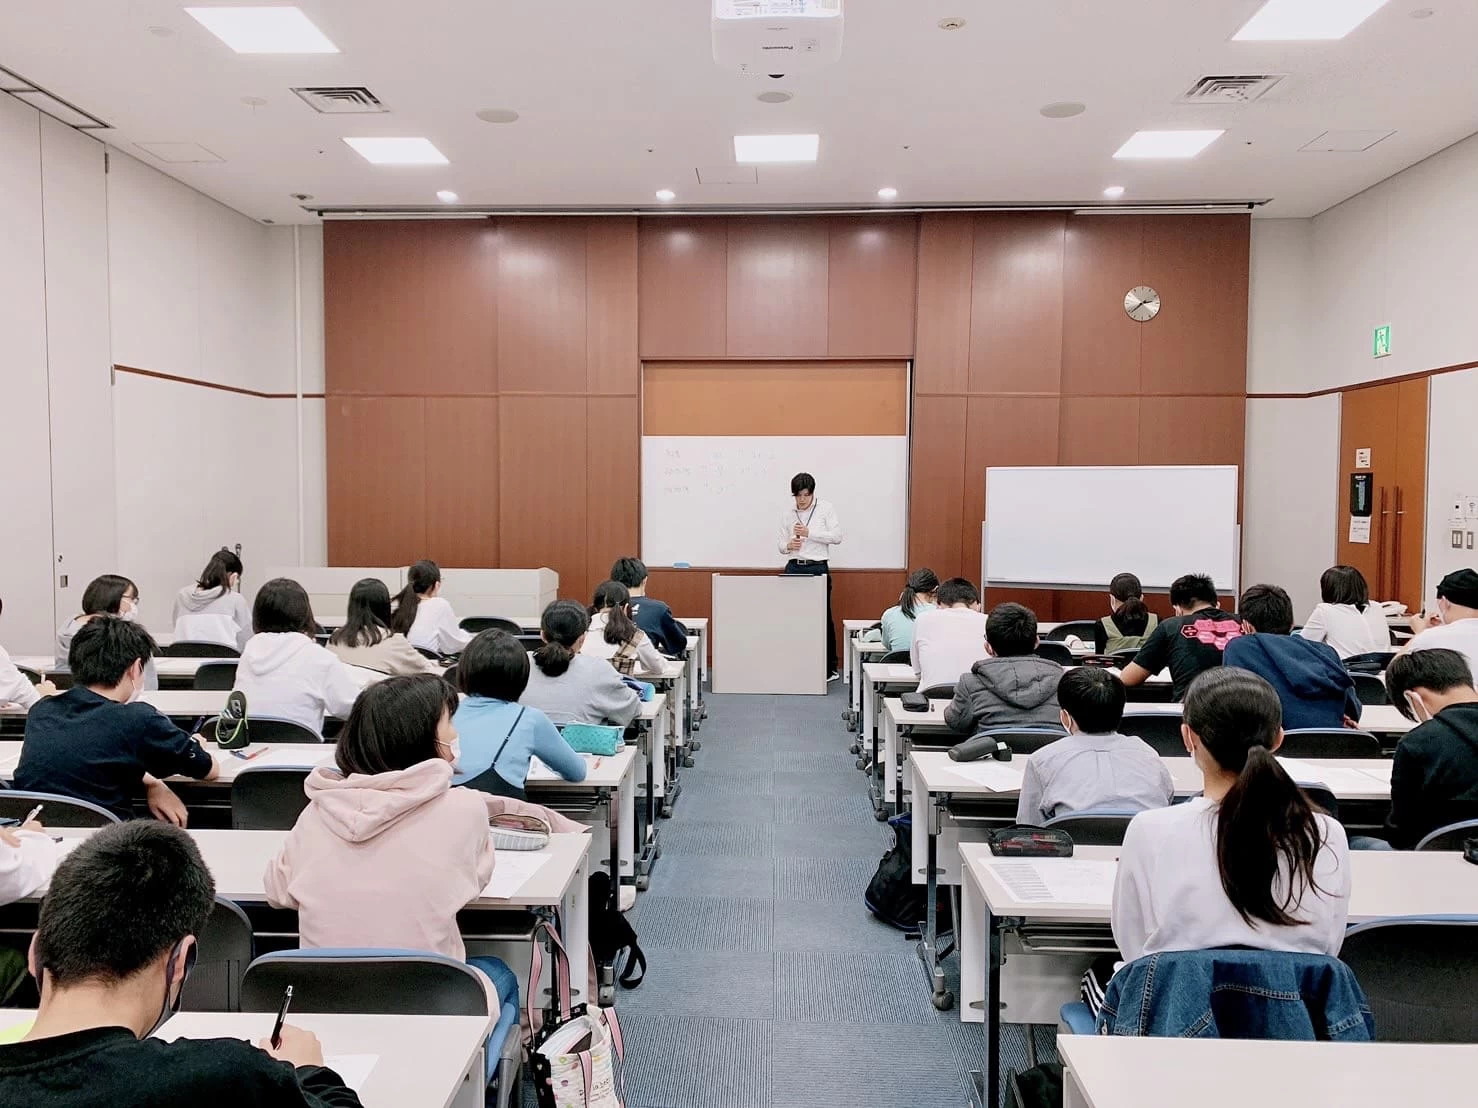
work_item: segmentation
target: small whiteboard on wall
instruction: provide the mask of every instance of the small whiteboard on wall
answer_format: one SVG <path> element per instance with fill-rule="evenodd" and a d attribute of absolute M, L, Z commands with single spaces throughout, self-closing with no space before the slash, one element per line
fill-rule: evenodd
<path fill-rule="evenodd" d="M 1210 575 L 1223 593 L 1239 588 L 1238 466 L 1054 467 L 995 467 L 986 469 L 986 517 L 982 532 L 982 579 L 992 585 L 1106 589 L 1111 578 L 1122 571 L 1136 574 L 1146 589 L 1164 589 L 1185 573 Z"/>

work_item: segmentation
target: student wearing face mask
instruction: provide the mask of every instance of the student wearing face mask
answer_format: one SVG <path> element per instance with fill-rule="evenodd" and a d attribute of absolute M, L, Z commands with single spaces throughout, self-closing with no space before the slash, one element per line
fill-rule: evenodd
<path fill-rule="evenodd" d="M 199 780 L 214 780 L 218 774 L 217 764 L 199 742 L 150 705 L 136 702 L 143 689 L 144 662 L 153 654 L 154 640 L 143 627 L 116 617 L 102 615 L 85 623 L 72 639 L 69 660 L 75 683 L 70 690 L 39 702 L 28 713 L 21 756 L 13 777 L 16 789 L 53 793 L 95 803 L 126 820 L 134 816 L 132 798 L 142 783 L 150 811 L 158 818 L 185 826 L 185 807 L 161 779 L 176 774 Z"/>
<path fill-rule="evenodd" d="M 1478 819 L 1478 696 L 1466 657 L 1454 649 L 1436 648 L 1404 653 L 1393 659 L 1385 675 L 1391 702 L 1408 718 L 1420 724 L 1401 738 L 1394 756 L 1391 778 L 1391 808 L 1386 827 L 1387 838 L 1394 847 L 1411 848 L 1431 831 L 1452 823 Z"/>
<path fill-rule="evenodd" d="M 239 590 L 243 569 L 242 561 L 233 551 L 223 548 L 213 554 L 194 585 L 183 587 L 175 597 L 173 612 L 175 640 L 210 642 L 241 649 L 252 634 L 251 608 Z"/>
<path fill-rule="evenodd" d="M 70 645 L 78 630 L 92 620 L 103 615 L 111 615 L 130 622 L 137 621 L 139 610 L 139 591 L 134 582 L 120 575 L 106 574 L 92 580 L 84 591 L 82 601 L 82 613 L 72 618 L 58 630 L 56 659 L 58 672 L 67 672 Z M 143 691 L 153 691 L 159 688 L 157 673 L 151 656 L 145 663 Z"/>

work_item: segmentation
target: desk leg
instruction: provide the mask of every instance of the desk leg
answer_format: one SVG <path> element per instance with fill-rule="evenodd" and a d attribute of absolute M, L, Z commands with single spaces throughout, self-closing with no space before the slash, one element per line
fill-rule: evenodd
<path fill-rule="evenodd" d="M 1001 1028 L 999 995 L 1002 958 L 1002 931 L 1005 920 L 986 910 L 986 936 L 987 940 L 984 1009 L 984 1020 L 987 1050 L 986 1088 L 989 1107 L 994 1108 L 1000 1103 L 1000 1061 L 999 1038 Z"/>
<path fill-rule="evenodd" d="M 673 692 L 677 707 L 675 713 L 675 725 L 681 738 L 681 743 L 685 748 L 687 755 L 684 760 L 684 766 L 690 768 L 693 764 L 692 753 L 701 749 L 702 744 L 694 733 L 693 716 L 690 700 L 690 686 L 688 681 L 686 667 L 676 681 Z"/>
<path fill-rule="evenodd" d="M 920 782 L 915 778 L 912 792 L 914 818 L 916 822 L 921 814 L 928 820 L 925 826 L 927 848 L 925 865 L 926 913 L 921 930 L 918 951 L 931 987 L 933 1004 L 940 1011 L 948 1010 L 954 1003 L 954 995 L 946 988 L 944 973 L 938 957 L 938 931 L 937 908 L 938 878 L 941 871 L 937 855 L 940 814 L 938 797 L 922 789 Z"/>
<path fill-rule="evenodd" d="M 884 772 L 884 763 L 890 758 L 895 742 L 895 726 L 891 718 L 885 716 L 880 725 L 881 739 L 881 751 L 876 736 L 873 745 L 873 781 L 870 792 L 875 818 L 880 821 L 888 819 L 887 806 L 889 799 L 890 776 Z"/>
<path fill-rule="evenodd" d="M 673 813 L 673 806 L 680 790 L 679 785 L 675 778 L 669 781 L 666 776 L 667 760 L 669 755 L 666 712 L 657 714 L 652 723 L 652 755 L 651 760 L 661 776 L 657 782 L 657 788 L 662 794 L 659 812 L 663 818 L 670 818 Z"/>
<path fill-rule="evenodd" d="M 963 879 L 961 918 L 957 925 L 960 956 L 960 1018 L 962 1022 L 981 1022 L 985 1017 L 986 998 L 985 939 L 987 923 L 985 902 L 978 886 L 967 874 Z"/>
<path fill-rule="evenodd" d="M 622 782 L 612 802 L 618 814 L 615 818 L 619 821 L 619 835 L 613 827 L 613 845 L 618 854 L 621 883 L 634 882 L 636 871 L 636 828 L 633 775 L 628 774 Z"/>
<path fill-rule="evenodd" d="M 873 758 L 876 759 L 877 753 L 876 744 L 877 716 L 881 701 L 876 684 L 864 674 L 863 679 L 864 684 L 862 702 L 861 720 L 859 726 L 863 751 L 871 749 Z"/>
<path fill-rule="evenodd" d="M 1090 1103 L 1075 1074 L 1070 1068 L 1065 1066 L 1063 1074 L 1064 1108 L 1089 1108 Z"/>
<path fill-rule="evenodd" d="M 642 825 L 640 833 L 640 850 L 636 865 L 636 889 L 643 892 L 649 887 L 651 870 L 660 853 L 659 839 L 660 831 L 657 824 L 656 773 L 657 752 L 653 748 L 653 734 L 649 725 L 645 721 L 639 728 L 638 749 L 644 763 L 645 775 L 645 794 Z"/>
<path fill-rule="evenodd" d="M 709 668 L 709 654 L 708 629 L 706 626 L 698 635 L 699 647 L 699 676 L 697 692 L 698 708 L 698 717 L 701 721 L 707 714 L 702 695 L 704 685 L 711 680 Z"/>
<path fill-rule="evenodd" d="M 589 905 L 588 901 L 589 857 L 588 851 L 561 905 L 560 919 L 562 940 L 569 958 L 572 995 L 572 1003 L 589 1002 L 593 995 L 589 978 L 591 955 L 589 940 Z"/>
<path fill-rule="evenodd" d="M 468 1067 L 464 1072 L 457 1090 L 447 1108 L 482 1108 L 486 1101 L 487 1092 L 486 1077 L 485 1042 L 475 1052 Z"/>

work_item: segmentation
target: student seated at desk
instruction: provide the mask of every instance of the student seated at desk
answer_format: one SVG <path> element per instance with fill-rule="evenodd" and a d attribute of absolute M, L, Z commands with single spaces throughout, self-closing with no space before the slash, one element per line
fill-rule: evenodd
<path fill-rule="evenodd" d="M 1405 649 L 1411 651 L 1439 648 L 1456 650 L 1464 655 L 1471 669 L 1478 671 L 1478 573 L 1471 569 L 1461 569 L 1445 575 L 1437 586 L 1437 611 L 1428 615 L 1411 616 L 1410 625 L 1415 635 Z"/>
<path fill-rule="evenodd" d="M 879 640 L 888 652 L 913 649 L 917 617 L 936 608 L 937 594 L 940 584 L 933 570 L 921 567 L 910 574 L 897 604 L 882 613 Z"/>
<path fill-rule="evenodd" d="M 390 630 L 392 618 L 388 587 L 378 578 L 365 578 L 356 583 L 349 593 L 345 623 L 329 638 L 328 649 L 345 663 L 393 675 L 440 673 L 433 663 L 411 645 L 404 635 Z"/>
<path fill-rule="evenodd" d="M 130 1108 L 257 1108 L 359 1108 L 360 1099 L 324 1061 L 320 1043 L 314 1034 L 285 1024 L 277 1047 L 233 1038 L 160 1040 L 148 1036 L 175 1011 L 214 903 L 215 884 L 190 836 L 177 828 L 132 822 L 99 830 L 61 862 L 41 908 L 38 928 L 30 944 L 29 963 L 41 996 L 36 1021 L 21 1041 L 0 1046 L 0 1103 L 12 1108 L 92 1108 L 104 1104 Z"/>
<path fill-rule="evenodd" d="M 541 619 L 541 634 L 545 644 L 533 656 L 534 666 L 520 703 L 541 710 L 555 724 L 581 723 L 626 725 L 635 718 L 640 708 L 638 693 L 625 683 L 610 663 L 580 651 L 589 627 L 589 617 L 582 605 L 571 600 L 557 600 L 546 608 Z"/>
<path fill-rule="evenodd" d="M 1137 811 L 1168 806 L 1174 800 L 1174 785 L 1168 769 L 1157 753 L 1141 739 L 1119 733 L 1127 696 L 1119 677 L 1105 669 L 1082 666 L 1064 671 L 1056 689 L 1061 722 L 1069 736 L 1044 746 L 1026 759 L 1016 819 L 1019 825 L 1041 825 L 1058 816 L 1100 808 Z"/>
<path fill-rule="evenodd" d="M 1060 727 L 1060 713 L 1056 693 L 1064 669 L 1058 664 L 1034 654 L 1039 642 L 1036 617 L 1030 609 L 1015 603 L 998 604 L 985 623 L 985 647 L 988 654 L 959 679 L 953 699 L 944 711 L 945 723 L 955 731 L 972 735 L 992 727 Z"/>
<path fill-rule="evenodd" d="M 1170 589 L 1170 600 L 1176 616 L 1158 624 L 1132 662 L 1123 669 L 1122 680 L 1128 688 L 1139 685 L 1168 666 L 1171 674 L 1174 698 L 1182 701 L 1192 680 L 1203 671 L 1221 665 L 1227 643 L 1242 634 L 1241 624 L 1234 616 L 1219 609 L 1216 588 L 1211 578 L 1203 575 L 1185 575 L 1173 582 Z"/>
<path fill-rule="evenodd" d="M 581 653 L 606 660 L 621 674 L 659 673 L 664 665 L 664 660 L 645 633 L 633 622 L 629 594 L 625 586 L 613 580 L 608 580 L 597 587 L 590 610 L 590 625 L 581 647 Z"/>
<path fill-rule="evenodd" d="M 217 764 L 199 742 L 150 705 L 136 702 L 143 689 L 143 665 L 154 651 L 154 640 L 142 626 L 104 615 L 86 623 L 73 638 L 69 658 L 75 686 L 34 706 L 27 716 L 25 736 L 13 783 L 16 789 L 57 794 L 95 803 L 125 820 L 133 817 L 132 797 L 142 783 L 150 810 L 157 818 L 185 826 L 185 806 L 160 779 L 177 774 L 200 780 L 214 780 L 218 774 Z"/>
<path fill-rule="evenodd" d="M 1384 610 L 1370 601 L 1367 583 L 1362 573 L 1354 566 L 1336 565 L 1326 570 L 1320 577 L 1321 603 L 1315 606 L 1299 633 L 1304 638 L 1329 645 L 1342 660 L 1355 655 L 1390 651 L 1391 637 Z"/>
<path fill-rule="evenodd" d="M 43 894 L 63 856 L 63 843 L 53 838 L 39 819 L 28 821 L 18 827 L 0 827 L 0 906 L 25 898 Z"/>
<path fill-rule="evenodd" d="M 953 578 L 942 583 L 937 590 L 937 607 L 917 614 L 910 651 L 912 667 L 919 676 L 919 691 L 939 685 L 954 685 L 984 654 L 986 617 L 980 610 L 980 596 L 972 583 L 964 578 Z"/>
<path fill-rule="evenodd" d="M 638 557 L 623 557 L 614 562 L 610 575 L 611 579 L 625 586 L 630 593 L 632 617 L 637 626 L 643 630 L 658 650 L 670 656 L 680 656 L 687 647 L 687 631 L 673 616 L 671 609 L 666 603 L 646 596 L 645 589 L 649 574 L 647 568 Z"/>
<path fill-rule="evenodd" d="M 99 616 L 111 615 L 130 622 L 138 621 L 139 593 L 136 585 L 128 578 L 112 574 L 105 574 L 91 581 L 84 591 L 82 601 L 82 613 L 66 622 L 58 631 L 56 663 L 59 671 L 66 672 L 72 639 L 80 628 Z M 145 665 L 143 691 L 153 691 L 159 688 L 157 672 L 151 656 Z"/>
<path fill-rule="evenodd" d="M 521 643 L 506 631 L 488 630 L 476 635 L 460 655 L 457 670 L 458 687 L 467 696 L 456 709 L 453 722 L 461 739 L 460 752 L 454 767 L 453 783 L 496 795 L 522 798 L 531 758 L 536 756 L 567 781 L 580 782 L 586 777 L 586 763 L 540 710 L 517 703 L 528 685 L 531 667 L 528 654 Z"/>
<path fill-rule="evenodd" d="M 422 559 L 410 567 L 407 576 L 408 583 L 397 598 L 397 605 L 390 627 L 392 631 L 404 635 L 414 648 L 442 655 L 458 654 L 471 639 L 471 635 L 461 630 L 458 619 L 450 603 L 439 595 L 442 581 L 441 571 L 435 562 Z"/>
<path fill-rule="evenodd" d="M 1194 679 L 1185 698 L 1182 731 L 1186 746 L 1204 777 L 1204 794 L 1185 803 L 1140 813 L 1129 824 L 1120 854 L 1112 906 L 1112 933 L 1126 962 L 1157 952 L 1235 946 L 1337 956 L 1345 930 L 1351 884 L 1346 833 L 1337 821 L 1314 809 L 1273 756 L 1283 737 L 1279 699 L 1267 681 L 1242 669 L 1214 668 Z"/>
<path fill-rule="evenodd" d="M 175 597 L 173 612 L 174 636 L 177 641 L 213 642 L 241 649 L 253 634 L 250 608 L 239 589 L 243 568 L 240 558 L 233 551 L 223 548 L 213 554 L 193 587 L 185 586 Z"/>
<path fill-rule="evenodd" d="M 1158 625 L 1159 617 L 1150 611 L 1144 601 L 1141 583 L 1135 574 L 1119 573 L 1111 580 L 1109 588 L 1110 614 L 1099 620 L 1095 627 L 1094 651 L 1101 655 L 1139 649 Z"/>
<path fill-rule="evenodd" d="M 1282 724 L 1285 730 L 1316 728 L 1336 729 L 1357 724 L 1362 711 L 1352 678 L 1331 646 L 1292 635 L 1293 609 L 1289 596 L 1281 587 L 1259 584 L 1245 590 L 1239 604 L 1243 634 L 1226 645 L 1223 664 L 1255 672 L 1273 687 L 1282 705 Z"/>
<path fill-rule="evenodd" d="M 1410 849 L 1430 832 L 1453 823 L 1478 819 L 1478 696 L 1466 658 L 1458 652 L 1441 648 L 1404 653 L 1393 659 L 1385 674 L 1391 701 L 1405 717 L 1420 724 L 1399 739 L 1391 772 L 1391 807 L 1386 826 L 1386 837 L 1395 848 Z"/>
<path fill-rule="evenodd" d="M 246 696 L 249 716 L 262 716 L 291 721 L 321 735 L 326 714 L 346 719 L 361 689 L 340 659 L 315 641 L 317 626 L 306 591 L 294 580 L 279 577 L 261 585 L 253 606 L 253 636 L 243 651 L 238 664 L 234 688 Z"/>
<path fill-rule="evenodd" d="M 12 704 L 28 709 L 42 697 L 56 695 L 57 687 L 47 679 L 38 684 L 33 685 L 30 679 L 20 671 L 4 648 L 0 646 L 0 705 Z M 0 600 L 0 613 L 3 613 L 3 600 Z"/>

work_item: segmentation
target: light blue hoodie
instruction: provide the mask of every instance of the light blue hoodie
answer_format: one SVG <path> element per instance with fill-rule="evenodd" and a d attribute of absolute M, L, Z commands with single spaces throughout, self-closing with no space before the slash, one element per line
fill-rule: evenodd
<path fill-rule="evenodd" d="M 536 755 L 565 780 L 579 782 L 586 777 L 586 762 L 571 748 L 545 714 L 537 709 L 488 697 L 467 696 L 452 719 L 460 737 L 460 752 L 453 778 L 453 785 L 462 785 L 492 768 L 508 785 L 524 788 L 531 757 Z"/>

